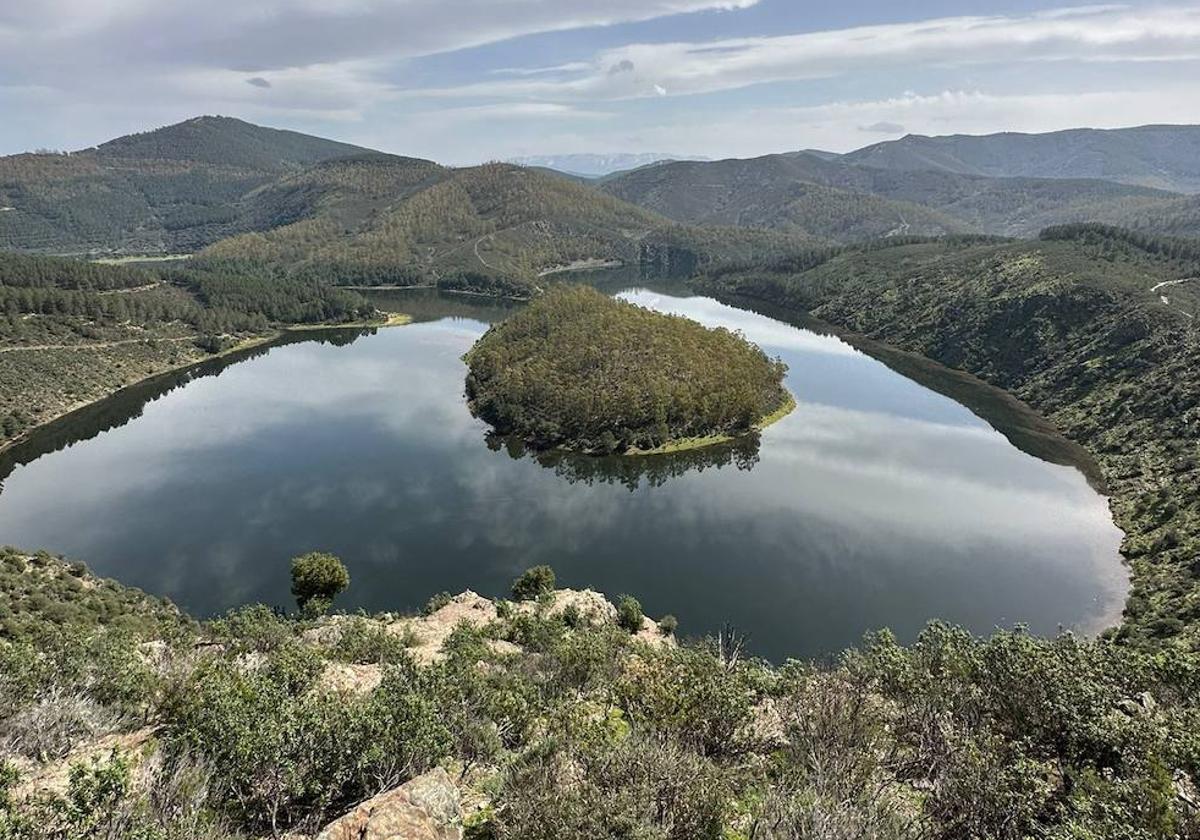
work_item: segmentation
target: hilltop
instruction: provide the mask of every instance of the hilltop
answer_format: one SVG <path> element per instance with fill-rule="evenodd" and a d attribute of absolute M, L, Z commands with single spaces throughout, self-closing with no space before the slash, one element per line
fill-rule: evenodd
<path fill-rule="evenodd" d="M 116 138 L 84 152 L 106 161 L 181 161 L 267 171 L 279 171 L 298 168 L 334 158 L 350 156 L 370 151 L 361 147 L 295 132 L 259 126 L 235 118 L 220 116 L 200 116 L 169 126 Z"/>
<path fill-rule="evenodd" d="M 931 170 L 998 177 L 1077 178 L 1097 179 L 1186 193 L 1200 192 L 1200 126 L 1180 125 L 1150 125 L 1131 128 L 1102 130 L 1085 128 L 1035 134 L 1009 132 L 978 136 L 964 135 L 934 136 L 909 135 L 900 139 L 871 145 L 841 157 L 844 162 L 894 170 Z"/>
<path fill-rule="evenodd" d="M 1137 217 L 1154 226 L 1160 215 L 1171 213 L 1180 197 L 1169 192 L 1093 179 L 1003 178 L 947 171 L 889 170 L 855 163 L 853 156 L 830 157 L 801 152 L 710 162 L 667 162 L 602 179 L 601 190 L 684 223 L 713 223 L 791 231 L 843 242 L 861 241 L 882 236 L 969 233 L 1029 237 L 1050 224 L 1085 221 L 1129 223 Z"/>
<path fill-rule="evenodd" d="M 0 158 L 0 208 L 0 248 L 50 253 L 187 253 L 236 231 L 275 223 L 248 198 L 258 188 L 309 165 L 367 151 L 354 146 L 292 132 L 265 128 L 227 117 L 200 117 L 174 125 L 113 140 L 96 147 L 69 154 L 21 154 Z"/>

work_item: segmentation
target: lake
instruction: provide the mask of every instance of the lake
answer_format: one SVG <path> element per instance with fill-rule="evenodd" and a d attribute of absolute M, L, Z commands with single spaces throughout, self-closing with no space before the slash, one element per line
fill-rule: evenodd
<path fill-rule="evenodd" d="M 748 636 L 752 651 L 771 658 L 829 656 L 883 626 L 910 640 L 929 619 L 942 618 L 981 633 L 1021 623 L 1042 634 L 1064 627 L 1092 633 L 1118 619 L 1128 583 L 1118 552 L 1120 538 L 1086 457 L 1017 402 L 971 379 L 893 350 L 850 340 L 760 306 L 752 311 L 672 288 L 648 288 L 616 279 L 605 288 L 641 305 L 736 329 L 790 366 L 787 382 L 798 408 L 755 440 L 693 453 L 647 458 L 532 457 L 507 442 L 492 439 L 464 405 L 462 353 L 515 304 L 419 290 L 380 294 L 381 306 L 412 313 L 419 322 L 398 329 L 314 333 L 140 385 L 65 419 L 0 458 L 0 542 L 83 558 L 96 572 L 168 597 L 202 616 L 254 601 L 287 606 L 289 557 L 317 548 L 341 555 L 353 582 L 337 606 L 373 610 L 417 610 L 434 592 L 470 589 L 498 597 L 525 567 L 546 562 L 558 572 L 559 585 L 635 594 L 650 615 L 676 614 L 682 635 L 704 635 L 731 625 Z"/>

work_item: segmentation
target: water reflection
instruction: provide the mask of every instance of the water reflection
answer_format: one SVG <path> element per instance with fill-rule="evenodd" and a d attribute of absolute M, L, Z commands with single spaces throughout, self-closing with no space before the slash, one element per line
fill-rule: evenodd
<path fill-rule="evenodd" d="M 855 643 L 864 631 L 888 625 L 906 639 L 934 616 L 980 631 L 1024 621 L 1039 633 L 1067 626 L 1090 630 L 1109 620 L 1123 601 L 1125 580 L 1106 503 L 1076 470 L 1025 455 L 970 409 L 903 376 L 842 340 L 700 298 L 635 288 L 624 293 L 638 302 L 739 328 L 789 363 L 788 386 L 800 404 L 751 443 L 651 459 L 536 458 L 484 443 L 487 427 L 465 408 L 462 355 L 487 327 L 484 302 L 455 299 L 450 317 L 433 319 L 435 300 L 423 292 L 428 322 L 365 336 L 346 331 L 253 351 L 237 364 L 218 363 L 164 378 L 72 418 L 8 456 L 0 505 L 0 542 L 66 552 L 109 574 L 208 614 L 249 601 L 288 603 L 287 558 L 310 549 L 331 550 L 346 558 L 353 580 L 343 603 L 348 609 L 418 608 L 434 591 L 470 588 L 498 596 L 528 564 L 550 563 L 565 584 L 638 594 L 650 613 L 674 612 L 687 633 L 706 633 L 731 622 L 750 634 L 754 651 L 776 658 L 825 654 Z"/>
<path fill-rule="evenodd" d="M 753 431 L 730 441 L 701 448 L 662 454 L 627 456 L 591 456 L 559 450 L 537 451 L 530 449 L 518 437 L 498 435 L 490 431 L 484 435 L 488 448 L 496 453 L 502 451 L 515 460 L 528 457 L 568 482 L 590 485 L 598 483 L 620 485 L 634 492 L 644 483 L 651 487 L 660 487 L 669 480 L 693 472 L 730 467 L 740 471 L 750 471 L 759 461 L 760 435 Z"/>

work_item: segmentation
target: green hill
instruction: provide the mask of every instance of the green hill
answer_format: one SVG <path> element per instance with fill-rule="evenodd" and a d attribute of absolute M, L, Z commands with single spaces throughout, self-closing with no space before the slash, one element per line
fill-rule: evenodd
<path fill-rule="evenodd" d="M 806 312 L 835 325 L 974 374 L 1019 397 L 1096 456 L 1108 485 L 1115 520 L 1127 536 L 1121 550 L 1131 562 L 1133 586 L 1121 632 L 1138 641 L 1170 639 L 1187 648 L 1200 645 L 1196 616 L 1200 585 L 1194 561 L 1200 544 L 1200 466 L 1196 459 L 1200 402 L 1200 274 L 1200 242 L 1166 238 L 1098 225 L 1073 225 L 1046 230 L 1039 240 L 1012 242 L 949 241 L 908 243 L 891 247 L 852 247 L 809 265 L 731 272 L 709 278 L 710 289 Z"/>
<path fill-rule="evenodd" d="M 200 117 L 176 125 L 113 140 L 98 147 L 69 154 L 20 154 L 0 159 L 0 248 L 49 253 L 126 253 L 149 254 L 188 252 L 235 232 L 276 223 L 272 213 L 256 206 L 247 196 L 268 183 L 321 161 L 365 152 L 357 147 L 287 131 L 264 128 L 226 117 Z"/>
<path fill-rule="evenodd" d="M 936 235 L 970 232 L 1007 236 L 1031 236 L 1047 225 L 1088 221 L 1119 221 L 1131 214 L 1155 212 L 1179 197 L 1172 193 L 1097 180 L 1076 179 L 1000 178 L 943 171 L 890 170 L 851 164 L 848 157 L 832 158 L 802 152 L 711 162 L 671 162 L 645 167 L 602 180 L 601 190 L 685 223 L 714 223 L 795 231 L 848 243 L 892 235 Z"/>
<path fill-rule="evenodd" d="M 845 162 L 895 170 L 938 170 L 956 173 L 1003 177 L 1090 178 L 1188 193 L 1200 192 L 1200 126 L 1176 125 L 1151 125 L 1116 130 L 1076 129 L 1039 134 L 1003 133 L 981 136 L 957 135 L 932 137 L 915 135 L 872 145 L 843 156 Z"/>
<path fill-rule="evenodd" d="M 293 183 L 306 194 L 309 211 L 302 220 L 270 230 L 234 236 L 208 247 L 199 256 L 205 260 L 244 261 L 277 265 L 339 283 L 376 285 L 434 283 L 452 287 L 519 293 L 542 274 L 587 261 L 650 265 L 661 273 L 688 274 L 700 265 L 787 253 L 803 242 L 787 235 L 735 230 L 692 229 L 560 176 L 504 163 L 454 170 L 383 156 L 332 162 L 260 191 L 254 199 L 261 202 Z"/>
<path fill-rule="evenodd" d="M 134 160 L 168 160 L 194 162 L 248 169 L 279 171 L 298 168 L 332 158 L 349 156 L 369 151 L 361 147 L 291 131 L 262 127 L 233 118 L 220 116 L 200 116 L 177 124 L 108 141 L 90 150 L 101 160 L 129 161 Z"/>

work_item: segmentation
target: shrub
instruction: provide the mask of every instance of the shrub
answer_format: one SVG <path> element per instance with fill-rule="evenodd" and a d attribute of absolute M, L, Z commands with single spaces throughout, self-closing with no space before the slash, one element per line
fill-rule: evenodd
<path fill-rule="evenodd" d="M 643 623 L 644 615 L 639 601 L 631 595 L 622 595 L 617 604 L 618 625 L 632 633 L 640 631 Z"/>
<path fill-rule="evenodd" d="M 666 636 L 673 635 L 677 629 L 678 625 L 678 619 L 672 614 L 666 614 L 658 622 L 660 632 Z"/>
<path fill-rule="evenodd" d="M 53 688 L 48 694 L 0 722 L 0 743 L 9 751 L 40 762 L 59 760 L 67 756 L 75 745 L 106 730 L 113 722 L 107 711 L 88 696 L 74 694 L 67 694 Z"/>
<path fill-rule="evenodd" d="M 638 737 L 614 738 L 597 735 L 565 734 L 524 755 L 505 779 L 496 810 L 501 836 L 542 840 L 613 837 L 688 840 L 723 837 L 723 817 L 730 795 L 718 769 L 712 763 L 673 744 L 663 744 Z M 563 773 L 563 767 L 587 767 L 587 774 Z"/>
<path fill-rule="evenodd" d="M 556 576 L 552 568 L 546 565 L 538 565 L 527 570 L 515 580 L 512 586 L 512 595 L 518 601 L 534 600 L 542 595 L 554 591 L 556 584 Z"/>
<path fill-rule="evenodd" d="M 347 622 L 343 628 L 341 635 L 333 649 L 332 656 L 338 660 L 360 664 L 393 662 L 405 657 L 409 640 L 406 636 L 395 634 L 379 623 L 357 616 Z"/>
<path fill-rule="evenodd" d="M 300 610 L 307 615 L 318 615 L 327 611 L 336 595 L 348 588 L 350 580 L 349 573 L 341 560 L 334 555 L 322 552 L 312 552 L 293 559 L 291 565 L 292 593 Z"/>
<path fill-rule="evenodd" d="M 453 597 L 449 592 L 443 591 L 432 596 L 427 602 L 422 610 L 422 615 L 429 616 L 436 612 L 451 602 Z"/>
<path fill-rule="evenodd" d="M 236 652 L 259 652 L 264 653 L 276 650 L 292 639 L 294 635 L 295 625 L 268 606 L 256 604 L 228 611 L 225 617 L 211 622 L 210 629 L 215 637 Z"/>

